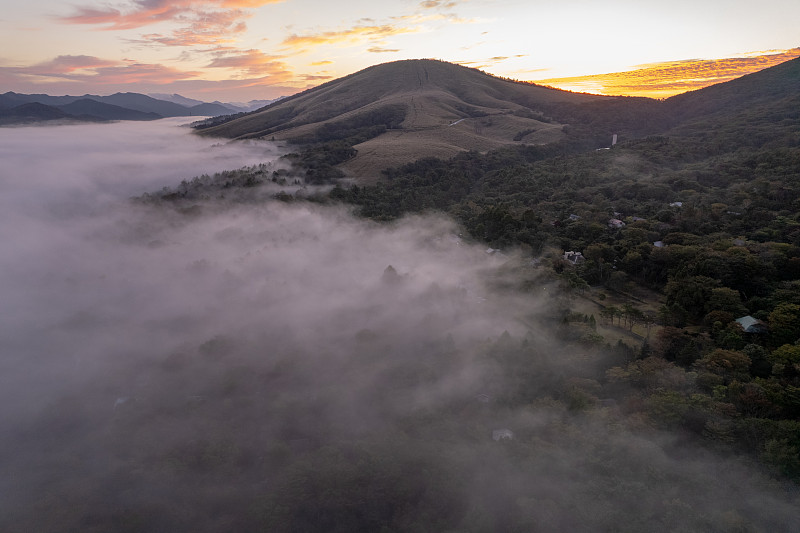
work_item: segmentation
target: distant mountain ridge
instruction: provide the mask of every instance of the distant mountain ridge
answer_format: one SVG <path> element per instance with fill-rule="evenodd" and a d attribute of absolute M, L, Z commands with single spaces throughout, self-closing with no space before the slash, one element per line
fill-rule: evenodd
<path fill-rule="evenodd" d="M 73 120 L 86 121 L 86 118 L 78 117 L 70 114 L 55 107 L 35 102 L 30 102 L 14 106 L 11 108 L 0 108 L 0 125 L 11 125 L 35 122 Z"/>
<path fill-rule="evenodd" d="M 153 120 L 170 117 L 211 116 L 225 115 L 240 112 L 219 102 L 207 103 L 184 98 L 189 103 L 199 102 L 189 106 L 137 93 L 117 93 L 105 96 L 87 94 L 82 96 L 53 96 L 45 94 L 24 94 L 7 92 L 0 95 L 0 115 L 3 124 L 12 124 L 53 120 L 95 121 L 114 120 Z M 39 104 L 34 107 L 29 104 Z M 182 99 L 179 95 L 172 95 Z"/>
<path fill-rule="evenodd" d="M 182 96 L 183 95 L 177 94 L 153 93 L 148 93 L 147 96 L 159 100 L 172 102 L 189 108 L 206 102 Z"/>
<path fill-rule="evenodd" d="M 162 118 L 162 116 L 153 112 L 145 112 L 120 106 L 85 98 L 74 101 L 68 104 L 52 106 L 72 115 L 95 117 L 107 120 L 153 120 Z"/>
<path fill-rule="evenodd" d="M 282 98 L 270 100 L 251 100 L 248 102 L 223 102 L 217 101 L 209 102 L 205 102 L 191 98 L 185 97 L 179 94 L 149 93 L 148 96 L 157 99 L 176 103 L 191 108 L 203 104 L 215 104 L 221 108 L 225 108 L 226 112 L 216 114 L 228 114 L 253 111 L 266 106 Z"/>

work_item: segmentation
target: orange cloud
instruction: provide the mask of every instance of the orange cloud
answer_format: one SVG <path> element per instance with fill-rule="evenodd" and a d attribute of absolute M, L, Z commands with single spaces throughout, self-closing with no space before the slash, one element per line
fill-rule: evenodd
<path fill-rule="evenodd" d="M 162 85 L 172 83 L 176 81 L 194 78 L 202 73 L 195 71 L 184 71 L 158 64 L 139 63 L 130 61 L 123 65 L 96 69 L 95 76 L 101 84 L 135 84 L 146 83 Z"/>
<path fill-rule="evenodd" d="M 454 1 L 430 0 L 426 0 L 419 4 L 421 8 L 426 9 L 431 9 L 442 8 L 449 9 L 456 6 L 460 2 Z"/>
<path fill-rule="evenodd" d="M 129 2 L 129 7 L 126 11 L 109 7 L 104 9 L 89 7 L 78 7 L 76 14 L 59 18 L 62 22 L 78 24 L 102 24 L 107 25 L 108 29 L 132 29 L 160 22 L 179 20 L 189 15 L 209 13 L 208 8 L 232 11 L 259 7 L 269 4 L 281 2 L 283 0 L 133 0 Z"/>
<path fill-rule="evenodd" d="M 510 56 L 496 56 L 488 58 L 482 60 L 470 61 L 457 61 L 455 62 L 461 65 L 481 69 L 493 66 L 497 64 L 513 58 L 518 58 L 527 57 L 529 54 L 517 54 Z"/>
<path fill-rule="evenodd" d="M 475 21 L 460 18 L 455 13 L 442 13 L 440 8 L 453 8 L 461 2 L 453 1 L 429 0 L 419 4 L 421 10 L 411 14 L 388 17 L 383 23 L 370 18 L 361 18 L 352 26 L 346 29 L 326 31 L 304 34 L 293 34 L 284 39 L 281 44 L 284 50 L 291 50 L 295 53 L 303 53 L 308 52 L 310 48 L 328 45 L 355 45 L 365 43 L 372 45 L 367 51 L 371 53 L 396 52 L 401 50 L 385 47 L 384 39 L 397 35 L 417 33 L 430 30 L 423 24 L 436 21 L 451 24 L 467 24 Z"/>
<path fill-rule="evenodd" d="M 240 34 L 246 30 L 245 20 L 251 16 L 248 9 L 279 2 L 283 0 L 132 0 L 127 5 L 129 9 L 78 7 L 74 14 L 59 18 L 61 22 L 75 24 L 97 25 L 109 30 L 121 30 L 134 29 L 166 21 L 179 23 L 183 26 L 168 36 L 160 34 L 145 34 L 139 42 L 154 43 L 171 46 L 182 46 L 203 45 L 230 42 L 232 36 Z"/>
<path fill-rule="evenodd" d="M 185 27 L 173 31 L 171 36 L 160 34 L 144 34 L 140 40 L 132 41 L 138 43 L 156 43 L 168 46 L 177 46 L 218 45 L 233 42 L 232 36 L 243 33 L 246 29 L 242 13 L 238 11 L 222 11 L 218 12 L 205 13 Z"/>
<path fill-rule="evenodd" d="M 374 46 L 367 49 L 367 52 L 374 53 L 395 53 L 401 51 L 398 49 L 393 49 L 383 48 L 378 46 Z"/>
<path fill-rule="evenodd" d="M 477 21 L 473 19 L 463 19 L 456 14 L 448 11 L 464 2 L 453 0 L 426 0 L 418 4 L 421 11 L 411 15 L 392 17 L 395 20 L 407 20 L 419 23 L 429 21 L 444 20 L 451 24 L 470 24 Z"/>
<path fill-rule="evenodd" d="M 119 61 L 105 60 L 91 56 L 81 55 L 76 56 L 70 55 L 61 55 L 49 61 L 36 64 L 26 68 L 20 68 L 19 71 L 31 75 L 36 75 L 52 77 L 65 76 L 75 73 L 86 72 L 92 72 L 102 68 L 107 68 L 119 65 Z"/>
<path fill-rule="evenodd" d="M 269 77 L 275 83 L 281 83 L 290 82 L 296 78 L 286 63 L 280 60 L 283 56 L 273 56 L 265 54 L 258 50 L 252 49 L 239 52 L 218 52 L 212 61 L 205 68 L 222 68 L 235 70 L 247 76 Z"/>
<path fill-rule="evenodd" d="M 800 56 L 800 48 L 741 57 L 710 60 L 684 60 L 643 65 L 639 69 L 623 72 L 577 77 L 534 80 L 538 83 L 562 89 L 610 95 L 643 96 L 658 98 L 664 98 L 688 91 L 731 80 L 778 64 Z"/>
<path fill-rule="evenodd" d="M 219 80 L 201 79 L 202 72 L 180 70 L 162 65 L 143 63 L 129 60 L 117 61 L 88 56 L 60 56 L 52 60 L 27 67 L 0 66 L 0 86 L 26 93 L 46 92 L 50 94 L 105 94 L 128 91 L 143 93 L 152 92 L 171 92 L 205 100 L 244 101 L 251 99 L 270 99 L 291 94 L 309 87 L 312 82 L 328 79 L 328 76 L 293 76 L 279 65 L 273 65 L 272 71 L 264 65 L 260 69 L 264 76 Z M 217 64 L 221 67 L 227 65 L 224 61 Z M 248 63 L 240 61 L 239 68 Z M 251 63 L 258 63 L 258 59 L 251 59 Z"/>
<path fill-rule="evenodd" d="M 162 65 L 142 63 L 128 60 L 119 61 L 103 59 L 91 56 L 76 56 L 64 55 L 49 61 L 25 67 L 0 67 L 3 80 L 43 84 L 52 84 L 62 82 L 69 82 L 73 84 L 86 83 L 95 86 L 147 83 L 154 84 L 166 84 L 181 80 L 196 78 L 201 73 L 194 71 L 184 71 Z"/>
<path fill-rule="evenodd" d="M 394 26 L 390 24 L 372 25 L 359 26 L 339 31 L 330 31 L 305 35 L 291 35 L 282 42 L 284 48 L 299 50 L 309 47 L 333 44 L 356 44 L 362 42 L 379 40 L 390 36 L 418 32 L 416 28 Z"/>

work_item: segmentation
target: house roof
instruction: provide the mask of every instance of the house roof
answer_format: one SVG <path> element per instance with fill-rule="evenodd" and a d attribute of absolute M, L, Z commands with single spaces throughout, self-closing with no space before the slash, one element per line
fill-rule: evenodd
<path fill-rule="evenodd" d="M 767 329 L 765 324 L 761 321 L 749 315 L 747 315 L 736 319 L 736 322 L 742 327 L 745 332 L 750 333 L 764 332 Z"/>

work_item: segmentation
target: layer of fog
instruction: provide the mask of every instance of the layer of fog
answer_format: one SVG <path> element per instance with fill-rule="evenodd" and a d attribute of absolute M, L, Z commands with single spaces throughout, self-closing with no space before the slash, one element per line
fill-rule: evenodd
<path fill-rule="evenodd" d="M 122 509 L 145 510 L 152 531 L 198 525 L 180 513 L 214 503 L 214 492 L 199 478 L 188 478 L 182 456 L 200 447 L 233 442 L 243 465 L 241 474 L 219 451 L 222 476 L 267 484 L 243 493 L 251 497 L 261 489 L 272 499 L 270 470 L 291 459 L 263 459 L 270 453 L 313 453 L 327 444 L 386 434 L 400 438 L 406 447 L 426 449 L 431 416 L 443 427 L 442 412 L 469 426 L 453 430 L 453 457 L 440 460 L 464 479 L 463 509 L 508 504 L 491 500 L 492 485 L 502 493 L 513 491 L 544 529 L 586 530 L 586 524 L 608 527 L 605 517 L 581 516 L 599 500 L 630 515 L 632 523 L 647 525 L 648 515 L 671 505 L 676 526 L 703 529 L 703 524 L 680 522 L 685 506 L 718 521 L 788 530 L 796 507 L 753 470 L 692 449 L 680 458 L 664 452 L 662 438 L 635 436 L 605 415 L 574 417 L 543 399 L 521 408 L 463 414 L 477 405 L 477 394 L 502 395 L 508 379 L 486 350 L 507 331 L 516 347 L 523 338 L 540 378 L 534 374 L 528 386 L 545 392 L 575 368 L 541 326 L 550 304 L 520 293 L 493 291 L 487 281 L 504 274 L 503 259 L 462 241 L 453 222 L 441 217 L 410 218 L 386 227 L 355 219 L 344 209 L 272 201 L 235 208 L 203 204 L 189 211 L 128 202 L 128 197 L 197 175 L 276 159 L 277 150 L 269 144 L 225 145 L 191 136 L 174 121 L 142 123 L 0 130 L 0 294 L 0 422 L 4 429 L 0 449 L 0 514 L 45 531 L 79 526 L 73 521 Z M 491 439 L 492 429 L 511 427 L 525 451 L 525 467 L 514 464 L 516 451 Z M 276 442 L 293 444 L 298 450 L 273 451 Z M 620 472 L 604 471 L 608 464 L 620 465 Z"/>

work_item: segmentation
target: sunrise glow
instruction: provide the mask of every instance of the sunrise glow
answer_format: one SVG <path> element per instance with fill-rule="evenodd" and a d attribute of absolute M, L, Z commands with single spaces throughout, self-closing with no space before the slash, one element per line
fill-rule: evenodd
<path fill-rule="evenodd" d="M 177 93 L 205 100 L 243 100 L 287 95 L 379 63 L 410 58 L 434 58 L 479 68 L 492 74 L 571 90 L 603 94 L 663 97 L 741 76 L 798 56 L 798 36 L 794 22 L 800 18 L 800 6 L 796 2 L 769 0 L 754 6 L 716 2 L 635 2 L 613 0 L 600 4 L 581 2 L 508 2 L 449 0 L 370 2 L 359 0 L 342 5 L 312 0 L 80 0 L 75 3 L 43 0 L 6 6 L 0 26 L 0 86 L 4 90 L 55 94 L 110 93 L 121 91 Z"/>
<path fill-rule="evenodd" d="M 667 62 L 647 65 L 631 71 L 585 76 L 537 80 L 537 83 L 571 91 L 610 95 L 641 96 L 655 98 L 665 98 L 688 91 L 700 89 L 713 84 L 732 80 L 743 75 L 753 73 L 800 56 L 800 47 L 791 50 L 773 51 L 758 55 L 715 60 L 691 60 Z"/>

